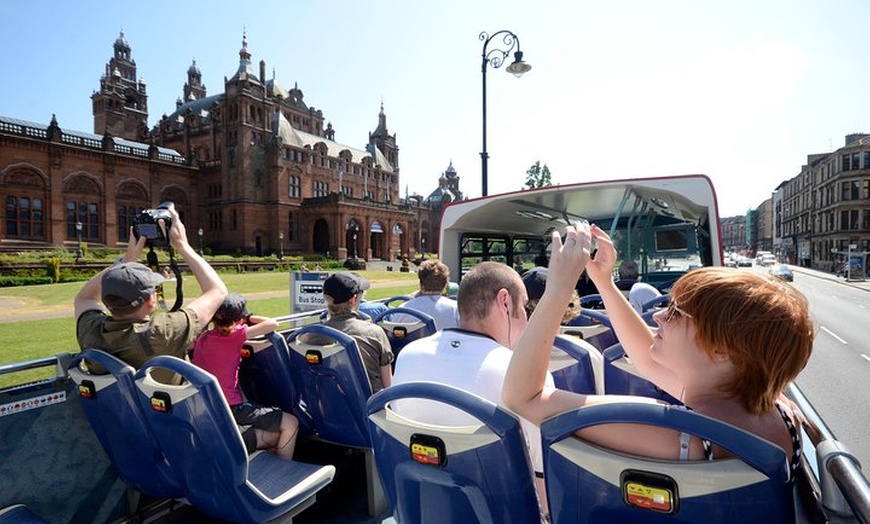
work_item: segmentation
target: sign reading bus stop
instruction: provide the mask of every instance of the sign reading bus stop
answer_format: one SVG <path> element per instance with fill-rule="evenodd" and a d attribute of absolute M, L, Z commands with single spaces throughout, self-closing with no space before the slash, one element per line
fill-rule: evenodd
<path fill-rule="evenodd" d="M 324 280 L 326 279 L 329 273 L 325 272 L 301 272 L 298 271 L 290 273 L 290 314 L 321 309 L 325 308 L 325 304 L 322 293 Z"/>

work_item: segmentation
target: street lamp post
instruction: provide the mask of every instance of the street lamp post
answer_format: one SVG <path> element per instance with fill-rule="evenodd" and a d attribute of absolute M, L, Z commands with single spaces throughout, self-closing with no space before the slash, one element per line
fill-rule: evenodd
<path fill-rule="evenodd" d="M 199 256 L 203 256 L 204 251 L 203 250 L 203 229 L 200 227 L 197 232 L 198 236 L 199 244 Z"/>
<path fill-rule="evenodd" d="M 357 238 L 358 238 L 357 234 L 358 228 L 354 227 L 354 232 L 352 236 L 353 243 L 352 244 L 353 249 L 353 253 L 351 258 L 357 258 Z"/>
<path fill-rule="evenodd" d="M 422 253 L 422 257 L 425 258 L 426 252 L 425 250 L 426 240 L 424 236 L 422 239 L 421 237 L 421 244 L 422 250 L 421 248 Z"/>
<path fill-rule="evenodd" d="M 82 222 L 78 221 L 75 226 L 77 233 L 77 240 L 76 263 L 80 263 L 83 257 L 82 242 L 82 230 L 83 226 Z"/>
<path fill-rule="evenodd" d="M 484 31 L 479 34 L 479 40 L 483 41 L 482 62 L 482 147 L 481 156 L 482 196 L 488 196 L 488 157 L 486 141 L 487 136 L 486 119 L 487 108 L 486 93 L 486 77 L 487 65 L 491 65 L 495 69 L 500 68 L 504 61 L 515 47 L 514 60 L 505 70 L 519 78 L 532 67 L 523 61 L 523 54 L 520 49 L 520 44 L 517 35 L 508 30 L 501 30 L 490 35 Z M 502 42 L 506 49 L 495 49 L 486 51 L 490 41 L 498 35 L 503 35 Z"/>
<path fill-rule="evenodd" d="M 279 233 L 279 260 L 283 260 L 284 256 L 283 245 L 284 234 L 283 231 Z"/>

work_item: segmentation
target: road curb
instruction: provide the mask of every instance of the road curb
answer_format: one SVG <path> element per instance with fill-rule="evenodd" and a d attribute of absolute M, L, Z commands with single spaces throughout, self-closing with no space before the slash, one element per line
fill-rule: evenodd
<path fill-rule="evenodd" d="M 788 266 L 795 272 L 810 276 L 818 279 L 833 282 L 856 289 L 866 291 L 870 291 L 870 281 L 846 281 L 832 274 L 831 274 L 817 270 L 796 266 Z"/>

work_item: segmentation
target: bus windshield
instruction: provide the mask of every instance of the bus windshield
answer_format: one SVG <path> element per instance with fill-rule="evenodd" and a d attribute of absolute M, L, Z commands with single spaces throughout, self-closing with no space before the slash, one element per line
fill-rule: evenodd
<path fill-rule="evenodd" d="M 547 266 L 552 231 L 563 231 L 567 224 L 581 220 L 596 224 L 611 235 L 622 261 L 633 260 L 640 270 L 641 279 L 655 285 L 672 281 L 694 267 L 722 264 L 721 240 L 716 196 L 711 181 L 703 174 L 668 177 L 622 180 L 556 186 L 492 196 L 455 203 L 445 209 L 441 224 L 440 251 L 442 259 L 459 278 L 478 262 L 489 260 L 504 263 L 520 271 L 536 266 Z"/>

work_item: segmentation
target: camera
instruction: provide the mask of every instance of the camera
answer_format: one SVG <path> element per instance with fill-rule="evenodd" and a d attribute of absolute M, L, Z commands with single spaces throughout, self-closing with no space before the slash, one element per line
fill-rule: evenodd
<path fill-rule="evenodd" d="M 166 247 L 169 245 L 168 232 L 171 228 L 172 222 L 170 211 L 175 205 L 171 202 L 163 202 L 155 209 L 146 209 L 141 211 L 133 220 L 133 232 L 137 239 L 143 236 L 146 238 L 146 245 L 154 247 Z M 165 229 L 161 228 L 157 221 L 163 219 Z"/>

